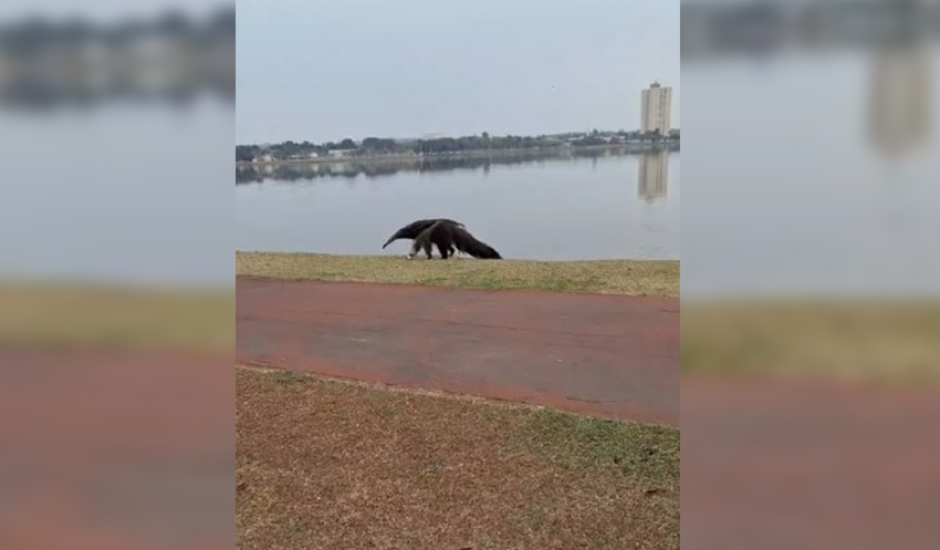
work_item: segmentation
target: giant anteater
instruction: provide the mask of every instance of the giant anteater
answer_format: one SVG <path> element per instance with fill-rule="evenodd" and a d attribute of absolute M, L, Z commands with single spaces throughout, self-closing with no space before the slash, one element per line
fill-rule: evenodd
<path fill-rule="evenodd" d="M 432 245 L 437 247 L 443 260 L 459 251 L 479 259 L 502 259 L 499 253 L 487 244 L 480 241 L 467 231 L 463 224 L 449 219 L 432 219 L 430 220 L 418 220 L 398 230 L 384 245 L 383 249 L 394 240 L 402 238 L 415 239 L 408 259 L 415 257 L 419 251 L 423 248 L 428 259 L 432 258 Z"/>

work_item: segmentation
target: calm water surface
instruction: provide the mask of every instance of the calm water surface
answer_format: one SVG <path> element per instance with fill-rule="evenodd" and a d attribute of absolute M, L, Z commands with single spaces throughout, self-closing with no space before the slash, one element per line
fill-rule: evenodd
<path fill-rule="evenodd" d="M 430 167 L 382 165 L 324 165 L 242 173 L 236 179 L 236 246 L 237 250 L 296 251 L 341 254 L 406 254 L 411 241 L 400 241 L 381 251 L 381 244 L 399 227 L 419 218 L 448 217 L 464 222 L 473 234 L 498 249 L 505 258 L 552 260 L 612 259 L 679 259 L 680 171 L 679 152 L 533 160 L 506 163 L 452 160 Z"/>
<path fill-rule="evenodd" d="M 873 122 L 880 94 L 873 88 L 878 60 L 869 52 L 847 52 L 828 55 L 781 56 L 763 63 L 744 59 L 682 68 L 684 122 L 708 136 L 687 149 L 683 164 L 692 183 L 686 196 L 683 238 L 682 293 L 684 298 L 752 295 L 797 296 L 940 295 L 940 141 L 940 109 L 936 109 L 936 88 L 928 92 L 934 104 L 928 113 L 932 127 L 929 138 L 901 154 L 891 154 L 874 139 Z M 940 55 L 932 60 L 932 79 L 940 72 Z"/>

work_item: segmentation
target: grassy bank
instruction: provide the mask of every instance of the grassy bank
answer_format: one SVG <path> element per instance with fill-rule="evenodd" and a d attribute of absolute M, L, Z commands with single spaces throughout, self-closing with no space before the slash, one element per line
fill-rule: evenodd
<path fill-rule="evenodd" d="M 440 549 L 567 548 L 616 549 L 622 548 L 679 549 L 679 430 L 596 420 L 546 410 L 493 404 L 479 400 L 379 389 L 371 386 L 330 381 L 299 374 L 238 368 L 236 374 L 236 526 L 239 549 L 378 548 Z"/>
<path fill-rule="evenodd" d="M 236 275 L 241 276 L 293 280 L 352 281 L 482 289 L 522 289 L 666 297 L 679 297 L 680 265 L 678 261 L 630 261 L 626 260 L 558 262 L 518 261 L 484 261 L 460 258 L 446 261 L 407 260 L 402 257 L 378 256 L 340 256 L 303 254 L 236 252 Z"/>
<path fill-rule="evenodd" d="M 940 305 L 936 300 L 922 299 L 909 301 L 869 300 L 753 300 L 684 301 L 682 310 L 681 363 L 683 374 L 720 375 L 889 384 L 940 385 Z"/>
<path fill-rule="evenodd" d="M 117 288 L 112 286 L 71 283 L 0 283 L 0 345 L 119 349 L 133 351 L 156 350 L 229 352 L 235 347 L 235 294 L 230 290 L 168 290 Z"/>

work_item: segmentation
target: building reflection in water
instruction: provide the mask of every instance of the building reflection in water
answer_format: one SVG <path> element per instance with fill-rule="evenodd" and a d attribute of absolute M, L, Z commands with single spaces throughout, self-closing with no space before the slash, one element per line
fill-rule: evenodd
<path fill-rule="evenodd" d="M 922 43 L 915 43 L 901 47 L 877 51 L 874 55 L 874 70 L 872 74 L 870 124 L 874 142 L 881 152 L 891 155 L 905 153 L 929 142 L 931 135 L 932 106 L 931 71 L 934 62 L 932 52 L 928 46 Z"/>
<path fill-rule="evenodd" d="M 638 180 L 638 196 L 642 198 L 648 203 L 656 202 L 665 199 L 668 193 L 668 152 L 664 150 L 658 152 L 645 154 L 640 157 Z"/>

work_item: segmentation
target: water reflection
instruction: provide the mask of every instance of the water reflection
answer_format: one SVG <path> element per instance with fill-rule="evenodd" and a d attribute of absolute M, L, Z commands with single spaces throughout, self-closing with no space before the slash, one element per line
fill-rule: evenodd
<path fill-rule="evenodd" d="M 921 44 L 875 52 L 870 88 L 869 120 L 872 142 L 881 152 L 891 155 L 909 152 L 928 142 L 930 137 L 932 104 L 931 89 L 933 52 L 925 46 Z"/>
<path fill-rule="evenodd" d="M 640 160 L 638 170 L 638 196 L 648 203 L 658 202 L 665 199 L 668 194 L 668 154 L 665 150 L 657 153 L 644 154 Z"/>
<path fill-rule="evenodd" d="M 635 151 L 624 149 L 602 150 L 574 150 L 564 153 L 553 153 L 549 154 L 537 152 L 495 156 L 431 157 L 399 157 L 384 159 L 366 159 L 341 162 L 240 165 L 236 167 L 236 184 L 262 183 L 266 181 L 311 181 L 326 178 L 343 178 L 354 179 L 362 176 L 368 179 L 373 179 L 405 172 L 432 173 L 436 172 L 477 171 L 488 177 L 492 165 L 519 165 L 538 164 L 546 162 L 588 158 L 592 159 L 592 170 L 597 168 L 597 159 L 612 156 L 641 156 Z M 665 162 L 669 152 L 677 150 L 676 145 L 658 149 L 658 153 L 643 153 L 641 158 L 651 154 Z"/>

